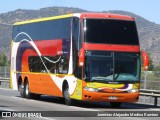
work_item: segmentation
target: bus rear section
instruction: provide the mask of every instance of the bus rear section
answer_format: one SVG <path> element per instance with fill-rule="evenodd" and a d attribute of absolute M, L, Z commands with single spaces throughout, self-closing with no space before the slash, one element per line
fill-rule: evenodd
<path fill-rule="evenodd" d="M 54 96 L 63 97 L 63 91 L 69 83 L 73 88 L 72 92 L 76 83 L 72 83 L 76 78 L 72 75 L 71 71 L 72 69 L 70 64 L 71 60 L 70 61 L 71 37 L 71 30 L 72 14 L 67 14 L 67 15 L 45 18 L 20 22 L 14 24 L 13 31 L 13 35 L 11 55 L 11 87 L 15 90 L 19 90 L 22 97 L 29 98 L 38 98 L 42 95 L 49 95 Z"/>

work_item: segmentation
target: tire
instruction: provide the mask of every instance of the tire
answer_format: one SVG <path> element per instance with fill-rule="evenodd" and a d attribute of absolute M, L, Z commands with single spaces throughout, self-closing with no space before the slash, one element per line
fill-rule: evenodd
<path fill-rule="evenodd" d="M 24 92 L 24 88 L 22 84 L 20 84 L 18 88 L 19 88 L 19 91 L 22 98 L 26 97 L 25 96 Z"/>
<path fill-rule="evenodd" d="M 28 99 L 32 99 L 33 98 L 33 94 L 31 92 L 30 94 L 29 88 L 29 84 L 27 80 L 24 85 L 24 97 Z"/>
<path fill-rule="evenodd" d="M 112 108 L 120 108 L 120 107 L 122 103 L 120 102 L 111 102 L 110 104 Z"/>
<path fill-rule="evenodd" d="M 73 105 L 73 100 L 70 98 L 69 89 L 68 85 L 66 85 L 63 92 L 64 100 L 65 104 L 69 106 Z"/>

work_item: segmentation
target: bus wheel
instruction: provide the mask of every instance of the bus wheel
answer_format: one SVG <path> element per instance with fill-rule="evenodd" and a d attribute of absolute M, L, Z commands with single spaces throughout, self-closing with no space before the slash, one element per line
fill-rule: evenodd
<path fill-rule="evenodd" d="M 24 85 L 24 94 L 25 98 L 30 99 L 34 98 L 33 97 L 33 94 L 29 92 L 29 85 L 27 80 Z"/>
<path fill-rule="evenodd" d="M 120 102 L 111 102 L 110 104 L 112 108 L 120 108 L 120 107 L 122 103 Z"/>
<path fill-rule="evenodd" d="M 65 104 L 69 106 L 73 104 L 73 102 L 71 98 L 70 97 L 69 92 L 69 88 L 67 84 L 64 89 L 63 93 Z"/>
<path fill-rule="evenodd" d="M 19 87 L 19 91 L 22 98 L 26 97 L 25 96 L 24 92 L 24 88 L 22 84 L 20 84 Z"/>

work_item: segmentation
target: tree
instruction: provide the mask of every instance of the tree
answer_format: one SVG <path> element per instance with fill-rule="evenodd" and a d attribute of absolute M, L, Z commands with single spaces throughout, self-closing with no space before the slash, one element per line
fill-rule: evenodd
<path fill-rule="evenodd" d="M 0 66 L 7 66 L 8 64 L 8 60 L 6 55 L 2 53 L 1 55 L 0 53 Z"/>
<path fill-rule="evenodd" d="M 150 56 L 150 53 L 149 55 L 149 59 L 150 57 L 149 62 L 149 66 L 148 70 L 151 71 L 153 71 L 154 67 L 153 61 L 152 60 Z"/>

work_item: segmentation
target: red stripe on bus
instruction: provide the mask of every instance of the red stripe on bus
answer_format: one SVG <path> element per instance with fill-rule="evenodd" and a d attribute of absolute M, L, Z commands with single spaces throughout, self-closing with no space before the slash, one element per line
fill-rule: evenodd
<path fill-rule="evenodd" d="M 104 50 L 113 51 L 117 51 L 132 52 L 140 52 L 140 47 L 138 46 L 131 46 L 127 45 L 129 46 L 125 45 L 113 45 L 109 44 L 111 45 L 101 44 L 90 44 L 86 43 L 88 44 L 84 44 L 84 49 L 87 50 Z"/>
<path fill-rule="evenodd" d="M 35 41 L 34 42 L 42 55 L 46 56 L 49 55 L 50 56 L 51 55 L 55 56 L 58 55 L 58 52 L 62 51 L 62 39 L 59 39 L 55 40 L 41 40 L 37 41 L 39 40 Z"/>
<path fill-rule="evenodd" d="M 82 13 L 81 16 L 81 18 L 97 18 L 95 19 L 99 18 L 106 19 L 111 19 L 124 20 L 134 20 L 134 18 L 126 15 L 110 14 L 110 13 L 103 14 L 105 13 Z"/>

